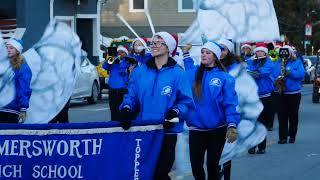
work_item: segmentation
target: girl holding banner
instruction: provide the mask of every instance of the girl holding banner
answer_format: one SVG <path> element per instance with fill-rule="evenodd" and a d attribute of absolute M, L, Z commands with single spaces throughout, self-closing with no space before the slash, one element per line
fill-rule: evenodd
<path fill-rule="evenodd" d="M 184 71 L 176 62 L 172 57 L 174 52 L 177 47 L 177 43 L 174 37 L 170 34 L 166 32 L 158 32 L 152 37 L 151 48 L 153 58 L 148 61 L 137 68 L 131 74 L 128 87 L 128 94 L 126 94 L 120 108 L 122 116 L 121 121 L 121 126 L 125 129 L 129 129 L 131 125 L 131 120 L 132 114 L 138 107 L 140 110 L 136 120 L 153 123 L 163 123 L 163 126 L 166 130 L 160 154 L 158 160 L 156 170 L 154 174 L 154 179 L 165 180 L 170 179 L 168 174 L 172 168 L 175 158 L 175 150 L 177 138 L 177 133 L 182 132 L 183 128 L 183 121 L 176 121 L 178 116 L 180 120 L 184 118 L 189 109 L 194 107 L 192 96 L 192 92 L 189 85 L 187 76 Z"/>
<path fill-rule="evenodd" d="M 190 58 L 185 58 L 184 62 L 190 65 L 185 66 L 189 79 L 193 84 L 193 93 L 196 106 L 195 110 L 191 111 L 186 120 L 190 130 L 189 140 L 191 167 L 192 165 L 192 173 L 196 180 L 205 180 L 205 173 L 203 167 L 205 153 L 207 150 L 207 169 L 208 179 L 220 179 L 219 170 L 219 162 L 226 138 L 228 143 L 233 142 L 237 139 L 237 126 L 240 120 L 240 117 L 236 110 L 236 106 L 238 105 L 238 99 L 235 90 L 235 82 L 234 78 L 224 71 L 222 64 L 219 60 L 221 55 L 221 49 L 219 45 L 213 42 L 208 41 L 201 49 L 201 66 L 189 69 L 192 59 Z"/>
<path fill-rule="evenodd" d="M 0 123 L 18 123 L 20 118 L 23 123 L 26 119 L 26 111 L 29 107 L 29 101 L 32 91 L 30 87 L 31 77 L 32 79 L 32 73 L 29 67 L 24 58 L 21 54 L 23 49 L 23 41 L 13 38 L 8 41 L 7 45 L 7 49 L 8 57 L 10 60 L 11 68 L 13 69 L 14 73 L 15 97 L 9 104 L 1 108 L 0 109 Z"/>

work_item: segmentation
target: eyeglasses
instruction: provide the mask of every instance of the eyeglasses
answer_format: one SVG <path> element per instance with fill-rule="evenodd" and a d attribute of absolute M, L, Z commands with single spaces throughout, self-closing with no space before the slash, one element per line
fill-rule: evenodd
<path fill-rule="evenodd" d="M 155 47 L 159 48 L 163 46 L 166 46 L 166 44 L 162 42 L 151 42 L 150 45 L 151 47 Z"/>

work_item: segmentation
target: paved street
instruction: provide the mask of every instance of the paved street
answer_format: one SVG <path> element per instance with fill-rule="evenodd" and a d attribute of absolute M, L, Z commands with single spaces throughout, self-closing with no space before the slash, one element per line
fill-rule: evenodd
<path fill-rule="evenodd" d="M 268 133 L 268 142 L 267 153 L 264 155 L 250 155 L 244 153 L 233 161 L 232 172 L 232 179 L 235 180 L 309 180 L 318 179 L 320 170 L 320 135 L 319 131 L 320 127 L 320 104 L 312 104 L 311 99 L 311 85 L 304 85 L 302 99 L 300 107 L 300 122 L 296 143 L 294 144 L 277 145 L 278 135 L 277 119 L 276 118 L 274 131 Z M 87 105 L 86 101 L 72 101 L 72 106 L 69 111 L 71 122 L 85 122 L 104 121 L 110 118 L 109 108 L 107 104 L 107 97 L 106 95 L 95 105 Z M 187 171 L 182 174 L 172 173 L 174 179 L 184 179 L 189 180 L 193 179 L 190 171 Z M 184 153 L 178 158 L 182 169 L 190 169 L 188 164 L 183 159 L 183 157 L 188 158 L 188 153 Z M 177 148 L 180 148 L 185 145 L 179 144 Z"/>

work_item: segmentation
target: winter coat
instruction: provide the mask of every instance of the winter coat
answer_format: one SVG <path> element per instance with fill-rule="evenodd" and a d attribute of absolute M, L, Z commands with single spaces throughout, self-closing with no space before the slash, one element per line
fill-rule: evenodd
<path fill-rule="evenodd" d="M 240 114 L 236 110 L 238 103 L 238 99 L 235 90 L 235 82 L 234 78 L 227 73 L 216 67 L 210 70 L 205 70 L 202 81 L 202 94 L 199 98 L 194 95 L 195 109 L 190 111 L 186 119 L 187 124 L 191 129 L 198 130 L 208 130 L 215 129 L 222 126 L 227 125 L 230 127 L 237 127 L 240 120 Z M 192 67 L 185 64 L 187 74 L 189 78 L 190 84 L 194 83 L 195 79 L 199 66 Z M 192 58 L 188 57 L 184 59 L 184 62 L 191 64 Z M 191 67 L 190 70 L 186 67 Z M 192 89 L 192 86 L 189 87 Z"/>
<path fill-rule="evenodd" d="M 274 86 L 273 69 L 273 64 L 270 58 L 268 56 L 264 64 L 260 61 L 256 63 L 257 60 L 251 59 L 247 61 L 247 69 L 249 72 L 253 72 L 257 74 L 256 76 L 253 76 L 258 86 L 258 93 L 260 98 L 269 97 L 274 90 Z"/>
<path fill-rule="evenodd" d="M 285 76 L 284 81 L 285 83 L 284 94 L 295 94 L 300 92 L 302 88 L 302 82 L 304 78 L 305 74 L 305 70 L 301 60 L 297 59 L 293 60 L 288 60 L 288 61 L 285 66 L 285 69 L 288 74 Z M 279 60 L 277 64 L 275 64 L 274 72 L 274 76 L 275 78 L 279 76 L 281 73 L 281 60 Z"/>
<path fill-rule="evenodd" d="M 29 107 L 29 101 L 32 91 L 30 87 L 31 77 L 32 79 L 32 73 L 30 68 L 26 62 L 22 63 L 19 69 L 15 69 L 14 72 L 15 95 L 15 96 L 14 100 L 9 103 L 9 104 L 2 108 L 0 108 L 0 111 L 5 112 L 20 114 L 21 111 L 26 111 Z"/>
<path fill-rule="evenodd" d="M 187 112 L 194 107 L 190 86 L 186 75 L 183 69 L 178 65 L 174 59 L 169 58 L 167 64 L 163 65 L 160 70 L 157 69 L 154 58 L 145 63 L 135 69 L 131 74 L 128 89 L 129 93 L 124 96 L 124 100 L 120 106 L 120 110 L 125 106 L 129 106 L 132 112 L 139 107 L 140 111 L 137 117 L 137 120 L 146 121 L 155 120 L 160 123 L 164 122 L 166 112 L 173 108 L 177 108 L 179 111 L 180 122 L 175 125 L 175 127 L 167 131 L 167 133 L 177 133 L 183 131 L 183 123 L 182 119 L 186 116 Z"/>
<path fill-rule="evenodd" d="M 110 71 L 110 74 L 108 84 L 109 85 L 111 89 L 116 89 L 127 88 L 128 79 L 129 75 L 127 71 L 128 67 L 129 69 L 130 64 L 128 64 L 124 58 L 120 60 L 120 63 L 117 63 L 109 64 L 107 60 L 102 66 L 103 69 Z"/>
<path fill-rule="evenodd" d="M 148 60 L 152 59 L 152 57 L 151 53 L 145 53 L 145 55 L 143 56 L 139 54 L 130 54 L 129 58 L 130 57 L 133 58 L 138 62 L 138 66 L 139 66 L 146 63 Z"/>

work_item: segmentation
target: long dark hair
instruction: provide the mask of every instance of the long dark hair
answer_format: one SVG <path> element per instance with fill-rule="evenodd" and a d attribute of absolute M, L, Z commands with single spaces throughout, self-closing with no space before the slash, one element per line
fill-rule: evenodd
<path fill-rule="evenodd" d="M 193 87 L 193 91 L 195 95 L 199 100 L 202 95 L 202 81 L 205 69 L 206 69 L 205 65 L 201 63 L 201 64 L 196 73 L 195 82 L 194 80 Z M 219 68 L 221 70 L 225 72 L 226 71 L 224 66 L 216 56 L 214 53 L 213 53 L 215 61 L 215 66 Z"/>
<path fill-rule="evenodd" d="M 221 63 L 226 67 L 231 65 L 235 62 L 240 63 L 244 61 L 238 56 L 233 53 L 231 53 L 228 49 L 228 53 L 227 56 L 223 59 L 221 59 Z"/>

